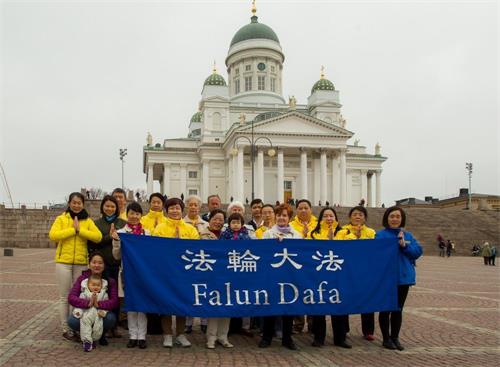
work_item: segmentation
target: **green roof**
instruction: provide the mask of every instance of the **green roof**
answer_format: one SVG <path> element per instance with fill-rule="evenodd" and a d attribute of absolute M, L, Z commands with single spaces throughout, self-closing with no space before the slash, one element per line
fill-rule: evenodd
<path fill-rule="evenodd" d="M 251 39 L 267 39 L 272 40 L 279 43 L 278 37 L 274 31 L 268 26 L 264 24 L 258 22 L 258 17 L 254 15 L 251 18 L 251 22 L 238 30 L 231 41 L 230 47 L 239 42 Z"/>
<path fill-rule="evenodd" d="M 204 83 L 204 85 L 214 85 L 225 86 L 227 85 L 226 82 L 222 76 L 214 72 L 214 73 L 207 77 Z"/>
<path fill-rule="evenodd" d="M 202 122 L 202 114 L 199 110 L 199 112 L 195 113 L 191 118 L 190 122 Z"/>
<path fill-rule="evenodd" d="M 313 86 L 311 92 L 312 93 L 316 90 L 327 90 L 334 91 L 335 89 L 333 83 L 327 79 L 321 78 L 323 79 L 318 80 Z"/>

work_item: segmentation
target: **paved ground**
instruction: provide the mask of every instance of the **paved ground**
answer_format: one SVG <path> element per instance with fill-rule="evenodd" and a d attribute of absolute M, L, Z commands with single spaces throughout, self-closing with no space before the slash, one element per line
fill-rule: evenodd
<path fill-rule="evenodd" d="M 126 366 L 263 366 L 482 366 L 500 366 L 500 331 L 499 324 L 500 280 L 498 267 L 482 266 L 482 258 L 462 257 L 446 259 L 435 257 L 423 257 L 418 264 L 418 286 L 412 288 L 408 297 L 400 341 L 408 348 L 403 352 L 391 351 L 381 348 L 381 334 L 377 329 L 375 342 L 368 342 L 361 339 L 359 316 L 351 316 L 351 331 L 350 340 L 355 347 L 351 350 L 344 350 L 332 346 L 330 337 L 326 346 L 320 349 L 310 347 L 311 337 L 307 334 L 296 335 L 295 339 L 302 351 L 296 352 L 285 350 L 276 341 L 271 348 L 264 350 L 256 348 L 257 339 L 234 335 L 230 340 L 237 346 L 232 350 L 217 349 L 213 352 L 204 348 L 204 338 L 198 328 L 191 336 L 193 348 L 168 350 L 160 347 L 160 336 L 153 336 L 148 339 L 149 346 L 147 350 L 125 349 L 126 339 L 110 339 L 110 345 L 85 354 L 80 345 L 62 339 L 57 320 L 57 290 L 52 259 L 54 249 L 15 249 L 15 257 L 0 257 L 0 366 L 80 366 L 87 365 Z"/>

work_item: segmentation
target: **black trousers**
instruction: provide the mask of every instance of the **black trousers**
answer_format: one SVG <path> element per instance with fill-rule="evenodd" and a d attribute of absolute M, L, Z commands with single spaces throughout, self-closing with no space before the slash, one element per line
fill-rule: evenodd
<path fill-rule="evenodd" d="M 115 282 L 116 283 L 116 287 L 118 287 L 119 266 L 106 265 L 103 275 L 108 278 L 112 278 Z M 111 311 L 115 314 L 117 322 L 118 325 L 118 323 L 120 312 L 120 306 L 119 304 L 116 308 Z"/>
<path fill-rule="evenodd" d="M 398 285 L 398 305 L 401 309 L 400 311 L 382 312 L 379 313 L 379 323 L 382 334 L 384 340 L 394 339 L 398 339 L 402 323 L 402 310 L 409 291 L 409 285 Z"/>
<path fill-rule="evenodd" d="M 372 335 L 374 334 L 375 326 L 375 320 L 374 313 L 368 313 L 364 314 L 361 314 L 362 332 L 364 336 L 368 335 Z"/>
<path fill-rule="evenodd" d="M 333 333 L 334 344 L 340 344 L 344 342 L 346 338 L 347 330 L 348 315 L 331 315 L 331 321 Z M 319 342 L 323 344 L 326 337 L 326 319 L 324 315 L 313 316 L 312 327 L 314 336 L 314 340 Z"/>
<path fill-rule="evenodd" d="M 282 316 L 282 344 L 290 343 L 292 340 L 292 336 L 293 320 L 294 316 Z M 264 316 L 263 335 L 263 339 L 270 343 L 275 333 L 275 322 L 276 316 Z"/>

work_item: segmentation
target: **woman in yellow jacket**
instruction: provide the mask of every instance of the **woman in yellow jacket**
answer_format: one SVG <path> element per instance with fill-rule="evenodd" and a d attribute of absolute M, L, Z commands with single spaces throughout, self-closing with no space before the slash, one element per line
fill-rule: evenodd
<path fill-rule="evenodd" d="M 185 222 L 182 218 L 184 204 L 182 200 L 178 198 L 171 198 L 166 201 L 165 206 L 167 213 L 167 217 L 164 223 L 157 225 L 153 233 L 153 236 L 172 238 L 189 239 L 200 239 L 198 232 L 194 226 Z M 161 321 L 164 337 L 163 346 L 167 348 L 173 348 L 172 315 L 162 315 Z M 192 345 L 184 334 L 186 317 L 176 316 L 176 328 L 177 336 L 175 340 L 175 344 L 185 347 L 189 347 Z"/>
<path fill-rule="evenodd" d="M 311 232 L 309 238 L 316 240 L 334 240 L 340 228 L 336 211 L 330 207 L 324 207 L 321 211 L 318 218 L 318 224 Z M 346 321 L 347 315 L 331 315 L 331 321 L 333 333 L 334 345 L 345 348 L 351 348 L 351 345 L 346 342 Z M 326 321 L 324 315 L 317 315 L 313 317 L 312 331 L 313 329 L 314 339 L 311 346 L 320 347 L 324 345 L 326 334 Z"/>
<path fill-rule="evenodd" d="M 365 207 L 361 206 L 357 206 L 352 208 L 349 213 L 350 223 L 346 225 L 337 233 L 336 238 L 341 240 L 362 239 L 374 239 L 376 234 L 375 230 L 366 226 L 365 222 L 367 218 L 367 211 Z M 374 341 L 374 335 L 373 337 L 375 325 L 374 322 L 374 313 L 369 313 L 365 314 L 361 314 L 362 328 L 362 332 L 365 339 L 369 341 Z M 346 328 L 348 333 L 349 329 L 348 318 L 347 319 L 347 324 Z"/>
<path fill-rule="evenodd" d="M 49 234 L 49 238 L 53 241 L 57 242 L 57 246 L 55 258 L 56 266 L 56 276 L 59 288 L 60 304 L 60 320 L 63 331 L 63 336 L 67 339 L 72 340 L 74 336 L 67 323 L 68 317 L 70 313 L 68 302 L 68 294 L 73 284 L 83 271 L 87 269 L 88 259 L 87 240 L 97 243 L 102 240 L 102 234 L 89 216 L 87 212 L 84 208 L 84 196 L 80 193 L 74 192 L 69 195 L 68 208 L 64 213 L 58 216 L 52 225 Z"/>
<path fill-rule="evenodd" d="M 164 196 L 160 193 L 152 193 L 149 198 L 150 209 L 148 213 L 140 219 L 142 226 L 152 234 L 157 225 L 165 222 L 166 218 L 163 212 L 164 204 L 165 204 L 165 200 Z"/>

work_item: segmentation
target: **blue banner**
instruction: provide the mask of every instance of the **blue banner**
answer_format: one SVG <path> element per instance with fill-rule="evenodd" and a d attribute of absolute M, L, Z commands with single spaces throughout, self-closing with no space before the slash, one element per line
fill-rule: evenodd
<path fill-rule="evenodd" d="M 398 257 L 398 244 L 396 240 L 352 240 L 348 241 L 304 240 L 246 240 L 242 241 L 186 240 L 121 234 L 125 300 L 125 310 L 184 316 L 211 317 L 236 317 L 240 316 L 350 314 L 397 310 Z"/>

